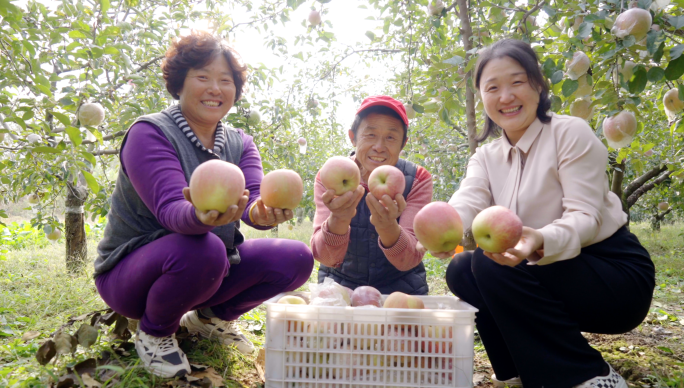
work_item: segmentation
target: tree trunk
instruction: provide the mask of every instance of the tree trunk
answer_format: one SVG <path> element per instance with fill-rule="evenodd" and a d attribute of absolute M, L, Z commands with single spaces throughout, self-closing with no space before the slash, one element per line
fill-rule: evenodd
<path fill-rule="evenodd" d="M 611 191 L 617 195 L 621 199 L 623 210 L 628 213 L 629 211 L 628 207 L 626 206 L 626 202 L 623 198 L 623 192 L 622 187 L 624 176 L 625 164 L 624 160 L 619 164 L 617 164 L 614 168 L 611 189 Z"/>
<path fill-rule="evenodd" d="M 475 153 L 478 144 L 475 139 L 477 132 L 476 123 L 475 100 L 474 91 L 472 83 L 472 70 L 467 72 L 465 76 L 466 110 L 466 114 L 467 130 L 470 156 Z M 466 52 L 472 50 L 472 30 L 468 11 L 467 0 L 458 0 L 458 14 L 460 19 L 462 43 Z M 473 250 L 477 247 L 469 227 L 465 232 L 462 244 L 465 250 Z M 467 54 L 466 59 L 466 63 L 470 60 L 471 55 Z"/>
<path fill-rule="evenodd" d="M 67 270 L 71 273 L 77 273 L 82 270 L 87 259 L 87 242 L 85 228 L 83 206 L 88 194 L 88 189 L 84 186 L 80 185 L 74 186 L 71 182 L 67 182 L 67 187 L 65 225 L 66 253 L 66 264 Z"/>

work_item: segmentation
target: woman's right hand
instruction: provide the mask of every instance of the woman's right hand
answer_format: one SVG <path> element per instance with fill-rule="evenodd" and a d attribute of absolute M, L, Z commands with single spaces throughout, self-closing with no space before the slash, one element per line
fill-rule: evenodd
<path fill-rule="evenodd" d="M 223 214 L 215 210 L 201 211 L 195 208 L 195 212 L 197 217 L 203 224 L 217 227 L 232 223 L 240 219 L 247 205 L 249 198 L 249 190 L 244 190 L 243 194 L 240 198 L 237 205 L 231 205 Z M 192 200 L 189 187 L 185 187 L 183 190 L 183 194 L 186 200 L 192 203 Z"/>

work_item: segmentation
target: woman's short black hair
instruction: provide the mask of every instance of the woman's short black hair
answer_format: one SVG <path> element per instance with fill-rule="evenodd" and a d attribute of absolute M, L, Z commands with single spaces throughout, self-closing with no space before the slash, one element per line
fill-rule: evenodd
<path fill-rule="evenodd" d="M 525 70 L 529 81 L 532 87 L 541 90 L 539 104 L 537 110 L 537 116 L 541 122 L 546 123 L 550 122 L 551 117 L 548 113 L 551 106 L 551 101 L 549 95 L 550 88 L 542 72 L 537 55 L 528 43 L 514 39 L 503 39 L 482 50 L 479 56 L 476 68 L 475 87 L 479 90 L 480 86 L 480 82 L 483 70 L 491 60 L 504 57 L 508 57 L 519 63 Z M 485 112 L 485 124 L 482 132 L 477 135 L 476 140 L 482 142 L 491 136 L 496 137 L 501 135 L 501 129 Z"/>
<path fill-rule="evenodd" d="M 365 109 L 355 116 L 354 122 L 352 123 L 351 130 L 356 138 L 359 126 L 364 118 L 371 114 L 377 114 L 390 116 L 397 119 L 401 123 L 403 130 L 402 149 L 406 143 L 407 137 L 407 126 L 401 117 L 397 112 L 390 108 L 385 106 L 376 105 Z"/>

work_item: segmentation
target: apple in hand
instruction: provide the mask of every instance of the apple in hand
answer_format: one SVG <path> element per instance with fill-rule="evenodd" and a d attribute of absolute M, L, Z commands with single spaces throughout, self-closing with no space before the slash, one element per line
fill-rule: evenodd
<path fill-rule="evenodd" d="M 351 305 L 355 307 L 362 306 L 371 306 L 382 307 L 382 296 L 380 292 L 375 288 L 370 286 L 361 286 L 356 288 L 353 292 L 351 296 Z"/>
<path fill-rule="evenodd" d="M 396 167 L 388 165 L 383 165 L 374 169 L 371 173 L 368 179 L 368 186 L 370 191 L 377 200 L 381 199 L 384 195 L 388 195 L 393 199 L 399 194 L 403 194 L 406 184 L 404 174 Z"/>
<path fill-rule="evenodd" d="M 480 248 L 486 252 L 497 253 L 505 252 L 507 249 L 515 247 L 522 235 L 522 229 L 523 225 L 521 220 L 514 212 L 507 208 L 502 206 L 491 206 L 478 214 L 473 221 L 472 228 L 473 237 Z"/>
<path fill-rule="evenodd" d="M 298 206 L 303 196 L 303 183 L 301 178 L 297 172 L 286 169 L 280 169 L 269 172 L 263 179 L 260 188 L 260 194 L 264 205 L 274 208 L 283 209 L 288 209 L 292 210 Z"/>
<path fill-rule="evenodd" d="M 206 211 L 215 210 L 223 214 L 230 206 L 238 204 L 240 198 L 243 194 L 245 189 L 245 181 L 243 173 L 239 167 L 231 163 L 221 160 L 214 159 L 200 164 L 192 173 L 189 185 L 192 202 L 195 208 L 201 211 Z"/>
<path fill-rule="evenodd" d="M 414 232 L 419 242 L 427 249 L 432 252 L 450 252 L 454 250 L 462 240 L 463 232 L 463 227 L 461 219 L 458 213 L 449 203 L 439 202 L 433 202 L 425 206 L 416 214 L 413 224 Z"/>
<path fill-rule="evenodd" d="M 359 169 L 355 162 L 348 158 L 340 156 L 334 156 L 326 161 L 320 170 L 319 175 L 322 183 L 327 190 L 334 190 L 337 197 L 349 191 L 356 190 L 361 180 Z"/>

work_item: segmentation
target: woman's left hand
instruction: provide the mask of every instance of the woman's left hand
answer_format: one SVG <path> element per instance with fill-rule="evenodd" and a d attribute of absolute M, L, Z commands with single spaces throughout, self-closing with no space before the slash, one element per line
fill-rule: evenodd
<path fill-rule="evenodd" d="M 292 210 L 275 208 L 269 207 L 264 204 L 261 198 L 258 198 L 256 202 L 256 206 L 253 207 L 251 211 L 252 218 L 257 225 L 262 226 L 273 226 L 287 221 L 293 218 L 294 214 Z"/>
<path fill-rule="evenodd" d="M 238 204 L 229 206 L 227 210 L 223 213 L 221 213 L 216 210 L 201 211 L 195 207 L 195 213 L 197 217 L 203 224 L 216 227 L 228 224 L 240 220 L 241 217 L 247 205 L 249 194 L 249 190 L 244 190 L 243 194 L 240 198 Z M 192 203 L 191 193 L 189 187 L 185 187 L 183 190 L 183 194 L 186 200 Z"/>
<path fill-rule="evenodd" d="M 542 234 L 535 229 L 523 226 L 523 232 L 521 237 L 516 246 L 502 253 L 498 253 L 484 252 L 485 256 L 502 265 L 512 266 L 512 267 L 516 266 L 535 252 L 543 247 L 544 239 Z"/>

